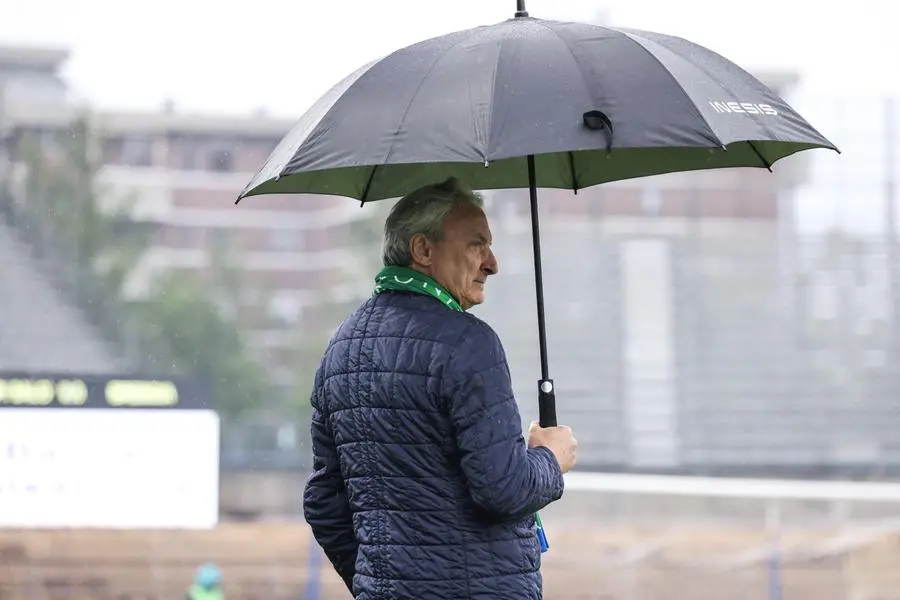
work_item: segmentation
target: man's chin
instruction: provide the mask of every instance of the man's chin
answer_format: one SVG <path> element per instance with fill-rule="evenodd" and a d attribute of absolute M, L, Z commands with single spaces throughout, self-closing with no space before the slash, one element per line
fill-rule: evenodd
<path fill-rule="evenodd" d="M 465 301 L 466 309 L 482 304 L 485 300 L 485 295 L 483 291 L 479 291 L 478 293 L 474 293 L 469 296 Z"/>

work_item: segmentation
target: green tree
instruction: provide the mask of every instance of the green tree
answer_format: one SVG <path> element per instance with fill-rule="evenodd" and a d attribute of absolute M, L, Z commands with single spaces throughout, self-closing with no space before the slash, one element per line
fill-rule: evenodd
<path fill-rule="evenodd" d="M 249 357 L 239 328 L 234 321 L 223 315 L 222 307 L 210 295 L 211 285 L 185 272 L 168 272 L 155 280 L 148 295 L 133 305 L 143 332 L 151 339 L 165 343 L 170 350 L 171 358 L 191 373 L 208 381 L 212 388 L 217 408 L 224 416 L 233 418 L 251 411 L 269 398 L 271 394 L 268 378 L 263 367 Z"/>
<path fill-rule="evenodd" d="M 133 194 L 115 194 L 101 184 L 98 176 L 102 166 L 99 149 L 99 137 L 89 116 L 81 115 L 73 122 L 68 131 L 57 136 L 51 150 L 42 147 L 34 137 L 26 137 L 22 146 L 27 172 L 25 184 L 26 208 L 43 222 L 58 244 L 68 252 L 77 269 L 93 271 L 108 291 L 119 294 L 127 276 L 148 247 L 153 229 L 134 222 L 130 215 L 137 197 Z"/>

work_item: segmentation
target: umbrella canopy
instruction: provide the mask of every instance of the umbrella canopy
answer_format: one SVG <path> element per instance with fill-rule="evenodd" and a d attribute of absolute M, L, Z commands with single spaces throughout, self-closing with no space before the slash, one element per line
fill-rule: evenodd
<path fill-rule="evenodd" d="M 365 201 L 399 197 L 416 187 L 455 175 L 476 189 L 516 188 L 529 186 L 525 155 L 536 155 L 536 186 L 577 190 L 605 182 L 671 172 L 728 167 L 769 167 L 785 156 L 810 148 L 836 148 L 763 83 L 738 66 L 710 50 L 680 38 L 645 31 L 518 17 L 493 25 L 461 31 L 420 42 L 361 67 L 330 90 L 300 119 L 239 197 L 268 193 L 334 194 Z"/>
<path fill-rule="evenodd" d="M 339 82 L 302 116 L 236 200 L 259 194 L 332 194 L 365 202 L 402 196 L 416 188 L 456 176 L 475 189 L 530 188 L 541 377 L 538 382 L 541 425 L 556 425 L 555 393 L 548 365 L 537 200 L 537 187 L 577 190 L 605 182 L 673 172 L 733 167 L 769 168 L 781 158 L 812 147 L 838 150 L 777 95 L 749 73 L 714 52 L 683 39 L 652 32 L 530 18 L 519 0 L 515 18 L 497 24 L 461 31 L 420 42 L 365 65 Z"/>

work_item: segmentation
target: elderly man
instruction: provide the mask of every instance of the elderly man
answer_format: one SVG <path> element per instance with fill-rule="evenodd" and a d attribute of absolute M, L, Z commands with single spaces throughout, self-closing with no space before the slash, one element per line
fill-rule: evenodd
<path fill-rule="evenodd" d="M 317 371 L 311 401 L 314 468 L 304 492 L 304 514 L 316 538 L 347 587 L 358 600 L 521 600 L 541 598 L 540 552 L 533 514 L 563 494 L 563 476 L 575 463 L 576 442 L 569 427 L 540 428 L 532 422 L 526 446 L 503 347 L 492 328 L 465 310 L 484 302 L 486 280 L 499 270 L 481 198 L 452 179 L 414 191 L 394 205 L 384 227 L 383 269 L 376 278 L 375 293 L 338 328 Z"/>

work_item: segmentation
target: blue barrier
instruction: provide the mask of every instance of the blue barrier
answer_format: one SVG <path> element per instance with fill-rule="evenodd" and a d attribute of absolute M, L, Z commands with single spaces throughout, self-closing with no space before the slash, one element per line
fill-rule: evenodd
<path fill-rule="evenodd" d="M 304 600 L 320 600 L 321 596 L 321 574 L 322 554 L 314 536 L 309 535 L 310 545 L 307 572 L 307 582 Z"/>
<path fill-rule="evenodd" d="M 782 600 L 781 565 L 781 559 L 778 546 L 773 545 L 767 561 L 767 569 L 769 588 L 769 600 Z"/>

